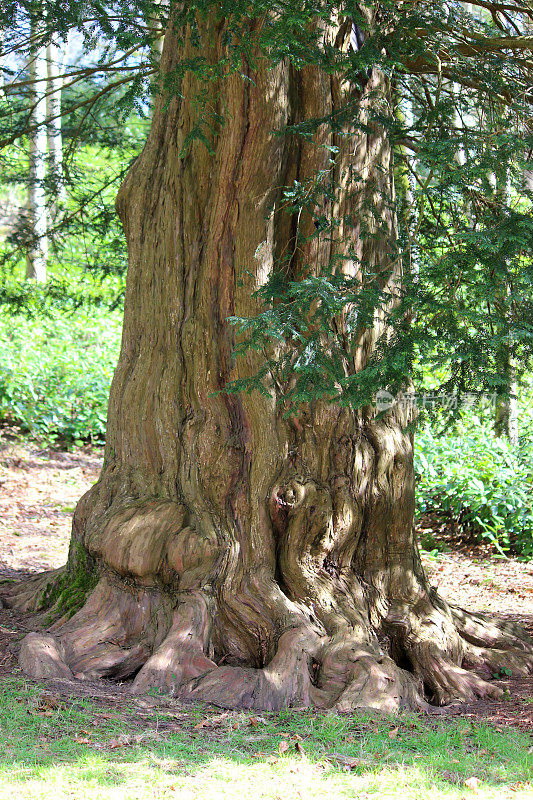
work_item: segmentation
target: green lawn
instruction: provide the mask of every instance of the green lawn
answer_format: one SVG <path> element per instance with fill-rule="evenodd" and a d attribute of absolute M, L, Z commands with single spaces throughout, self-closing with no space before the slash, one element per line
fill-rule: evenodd
<path fill-rule="evenodd" d="M 278 714 L 226 713 L 197 706 L 184 707 L 177 704 L 158 709 L 157 704 L 141 713 L 134 700 L 119 709 L 75 697 L 51 696 L 50 692 L 16 677 L 0 681 L 0 726 L 2 741 L 0 756 L 0 798 L 77 798 L 235 798 L 282 800 L 313 798 L 412 798 L 419 800 L 446 798 L 533 798 L 528 736 L 513 729 L 501 731 L 460 718 L 449 721 L 408 715 L 396 718 L 289 711 Z M 476 787 L 464 783 L 473 777 L 481 781 Z"/>

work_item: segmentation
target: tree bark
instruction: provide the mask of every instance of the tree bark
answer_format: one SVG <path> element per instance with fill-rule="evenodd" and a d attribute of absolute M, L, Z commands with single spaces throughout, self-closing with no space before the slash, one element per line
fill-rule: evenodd
<path fill-rule="evenodd" d="M 46 47 L 47 76 L 46 120 L 48 155 L 48 166 L 49 180 L 53 194 L 51 217 L 57 212 L 57 204 L 63 204 L 66 198 L 63 171 L 63 161 L 62 108 L 61 91 L 64 79 L 61 73 L 66 58 L 68 47 L 68 41 L 62 41 L 55 37 Z M 50 227 L 54 219 L 49 219 Z"/>
<path fill-rule="evenodd" d="M 513 446 L 518 446 L 519 440 L 517 397 L 518 387 L 516 375 L 516 365 L 509 351 L 511 348 L 502 348 L 502 352 L 500 362 L 502 373 L 507 382 L 507 392 L 499 394 L 496 399 L 494 421 L 494 431 L 497 437 L 506 437 Z"/>
<path fill-rule="evenodd" d="M 402 271 L 386 243 L 395 236 L 393 167 L 386 135 L 367 117 L 370 103 L 388 104 L 388 83 L 376 68 L 361 87 L 349 87 L 312 65 L 298 71 L 287 62 L 272 65 L 260 54 L 245 78 L 235 74 L 202 85 L 188 72 L 178 93 L 158 101 L 148 142 L 122 186 L 116 203 L 128 238 L 129 260 L 122 347 L 111 390 L 105 460 L 100 480 L 77 504 L 67 573 L 58 579 L 72 583 L 83 570 L 96 570 L 100 580 L 79 612 L 44 635 L 31 634 L 24 642 L 20 662 L 30 675 L 133 678 L 133 692 L 154 688 L 228 707 L 276 709 L 286 706 L 399 709 L 494 693 L 495 687 L 464 667 L 466 660 L 486 668 L 502 657 L 522 674 L 532 666 L 530 643 L 518 627 L 503 629 L 446 604 L 427 583 L 420 563 L 413 525 L 414 499 L 413 448 L 409 407 L 398 404 L 379 419 L 371 407 L 355 411 L 314 401 L 287 421 L 272 396 L 221 393 L 228 380 L 255 374 L 262 361 L 254 351 L 233 362 L 234 331 L 227 317 L 253 315 L 258 307 L 253 295 L 281 255 L 293 253 L 287 268 L 295 278 L 310 274 L 335 253 L 345 254 L 340 267 L 354 276 L 365 262 L 393 295 Z M 321 169 L 330 176 L 331 188 L 318 211 L 339 221 L 334 237 L 312 237 L 314 213 L 301 212 L 297 239 L 294 218 L 283 209 L 281 187 L 313 180 Z M 178 39 L 172 26 L 166 31 L 162 73 L 171 74 L 178 60 L 201 52 L 214 65 L 225 55 L 224 23 L 200 22 L 199 43 Z M 277 134 L 289 123 L 324 116 L 339 108 L 351 91 L 360 91 L 360 114 L 369 127 L 347 126 L 342 135 L 321 124 L 312 141 Z M 28 610 L 57 596 L 58 577 L 42 577 L 31 587 L 12 591 L 7 600 Z M 187 137 L 199 122 L 199 104 L 189 101 L 201 94 L 224 120 L 212 134 L 212 149 Z M 378 338 L 387 334 L 380 318 L 372 329 L 359 331 L 354 368 L 361 368 Z M 324 41 L 337 47 L 349 47 L 350 28 L 340 23 L 323 29 Z M 338 147 L 334 166 L 327 145 Z"/>
<path fill-rule="evenodd" d="M 47 71 L 46 48 L 37 46 L 33 49 L 29 66 L 29 75 L 32 82 L 30 97 L 32 108 L 30 120 L 31 130 L 28 136 L 29 146 L 28 196 L 26 216 L 28 246 L 26 253 L 26 277 L 41 283 L 46 281 L 48 244 L 47 235 L 47 215 L 45 187 L 47 138 L 46 125 L 46 93 Z M 32 24 L 32 35 L 36 35 L 35 24 Z"/>
<path fill-rule="evenodd" d="M 501 344 L 498 351 L 498 361 L 500 368 L 500 373 L 504 381 L 504 390 L 497 395 L 495 406 L 494 421 L 494 432 L 499 437 L 506 437 L 515 448 L 519 443 L 517 393 L 518 395 L 517 365 L 512 342 L 510 338 Z M 511 187 L 510 172 L 507 168 L 502 175 L 501 169 L 495 174 L 494 179 L 500 202 L 507 208 L 511 203 Z M 509 259 L 503 256 L 502 261 L 502 287 L 496 298 L 497 307 L 505 309 L 506 301 L 512 290 L 512 278 L 509 267 Z"/>

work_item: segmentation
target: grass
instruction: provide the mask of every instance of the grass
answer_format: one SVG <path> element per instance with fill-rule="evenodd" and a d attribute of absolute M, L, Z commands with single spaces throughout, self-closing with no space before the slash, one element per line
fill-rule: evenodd
<path fill-rule="evenodd" d="M 533 796 L 528 750 L 530 737 L 514 729 L 500 730 L 460 718 L 451 721 L 407 715 L 396 718 L 289 711 L 276 714 L 228 713 L 202 707 L 171 704 L 158 708 L 157 700 L 143 712 L 133 698 L 117 708 L 77 697 L 57 696 L 20 678 L 12 677 L 0 681 L 0 798 L 42 798 L 86 800 L 96 798 L 202 798 L 247 798 L 273 800 L 333 798 L 380 798 L 428 800 L 475 798 L 524 798 Z M 481 781 L 472 789 L 464 782 L 474 777 Z"/>

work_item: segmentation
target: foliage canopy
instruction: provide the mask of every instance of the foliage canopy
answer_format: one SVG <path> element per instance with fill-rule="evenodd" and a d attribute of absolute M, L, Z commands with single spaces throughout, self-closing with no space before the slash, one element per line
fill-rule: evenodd
<path fill-rule="evenodd" d="M 80 256 L 104 273 L 123 273 L 126 258 L 109 201 L 129 162 L 141 148 L 146 126 L 137 122 L 150 116 L 155 85 L 166 95 L 177 90 L 179 76 L 194 72 L 200 84 L 238 73 L 249 82 L 256 59 L 287 60 L 298 70 L 314 64 L 354 86 L 342 108 L 326 118 L 292 120 L 281 135 L 311 138 L 324 125 L 343 137 L 347 124 L 383 128 L 394 149 L 396 193 L 386 200 L 397 210 L 398 230 L 387 246 L 388 258 L 402 260 L 402 286 L 384 288 L 377 270 L 362 262 L 357 278 L 344 276 L 337 257 L 296 276 L 291 273 L 291 252 L 282 255 L 259 294 L 265 310 L 253 319 L 235 319 L 241 352 L 250 347 L 263 351 L 266 365 L 253 379 L 229 385 L 229 391 L 282 389 L 288 409 L 318 396 L 357 407 L 366 404 L 379 387 L 397 392 L 420 363 L 442 376 L 448 391 L 508 391 L 507 378 L 501 369 L 503 351 L 521 365 L 527 364 L 533 343 L 531 182 L 527 181 L 533 143 L 531 107 L 533 6 L 524 0 L 473 3 L 384 0 L 378 4 L 317 0 L 269 2 L 198 2 L 169 4 L 142 0 L 133 7 L 124 0 L 71 3 L 27 0 L 3 4 L 0 14 L 4 92 L 0 107 L 0 156 L 7 181 L 22 182 L 19 147 L 32 127 L 32 92 L 25 70 L 30 57 L 53 38 L 65 41 L 73 35 L 78 44 L 78 60 L 63 69 L 64 133 L 68 141 L 64 169 L 73 189 L 55 227 L 56 242 L 70 234 L 106 244 Z M 216 62 L 198 43 L 197 56 L 180 62 L 176 71 L 159 78 L 153 50 L 170 16 L 177 29 L 194 40 L 200 19 L 206 15 L 225 21 L 224 57 Z M 325 169 L 306 182 L 295 181 L 284 189 L 284 210 L 294 219 L 294 249 L 301 245 L 305 217 L 314 218 L 313 237 L 337 237 L 341 221 L 319 213 L 324 199 L 335 193 L 334 169 Z M 390 323 L 364 370 L 353 370 L 355 332 L 382 314 Z M 93 141 L 129 156 L 107 172 L 101 185 L 78 154 Z M 24 306 L 26 293 L 7 268 L 22 245 L 16 236 L 4 247 L 2 300 Z M 211 148 L 210 140 L 224 121 L 224 111 L 206 106 L 200 90 L 194 99 L 202 111 L 192 136 Z M 374 68 L 388 76 L 388 97 L 376 97 L 367 116 L 360 116 L 360 91 Z M 349 47 L 324 43 L 323 29 L 334 18 L 349 32 Z M 385 235 L 377 219 L 361 231 L 367 237 Z M 336 322 L 342 313 L 342 334 Z M 91 214 L 83 213 L 93 199 Z M 51 198 L 56 187 L 46 187 Z"/>

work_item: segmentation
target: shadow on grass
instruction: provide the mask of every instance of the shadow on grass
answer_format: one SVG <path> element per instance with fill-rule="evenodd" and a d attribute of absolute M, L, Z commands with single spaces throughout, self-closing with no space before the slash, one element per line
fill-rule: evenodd
<path fill-rule="evenodd" d="M 45 688 L 13 677 L 0 682 L 0 725 L 3 744 L 0 754 L 0 779 L 6 796 L 100 798 L 113 796 L 128 797 L 221 797 L 286 798 L 363 797 L 377 794 L 389 798 L 460 798 L 477 789 L 486 798 L 531 797 L 528 735 L 512 729 L 501 731 L 460 718 L 449 721 L 410 714 L 395 718 L 366 714 L 348 715 L 291 711 L 262 715 L 245 712 L 224 712 L 195 705 L 187 706 L 166 700 L 141 711 L 134 701 L 119 708 L 110 703 L 103 707 L 83 698 L 51 695 Z"/>

